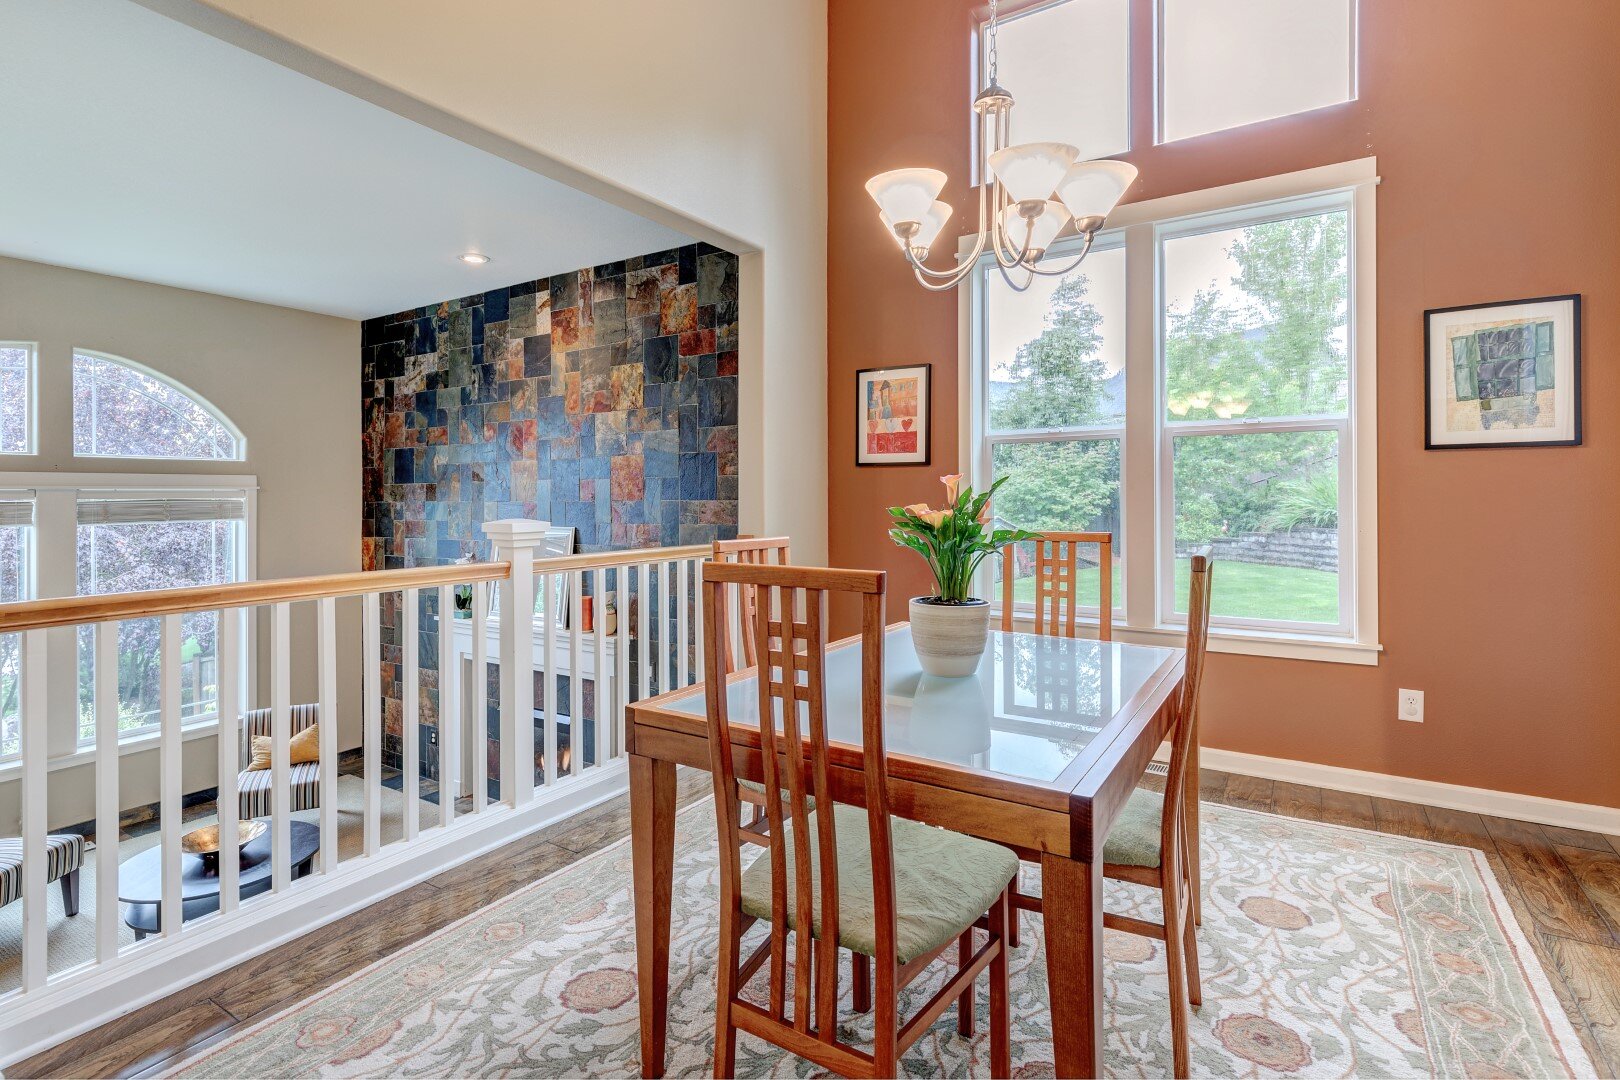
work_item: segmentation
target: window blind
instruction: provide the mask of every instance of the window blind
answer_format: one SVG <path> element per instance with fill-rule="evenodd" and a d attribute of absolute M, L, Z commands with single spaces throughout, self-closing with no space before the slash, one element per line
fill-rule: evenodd
<path fill-rule="evenodd" d="M 245 500 L 239 497 L 201 496 L 176 497 L 81 499 L 77 507 L 77 520 L 80 525 L 110 525 L 165 522 L 223 521 L 245 519 Z"/>
<path fill-rule="evenodd" d="M 34 503 L 29 500 L 0 500 L 0 527 L 11 526 L 32 526 L 34 522 Z"/>

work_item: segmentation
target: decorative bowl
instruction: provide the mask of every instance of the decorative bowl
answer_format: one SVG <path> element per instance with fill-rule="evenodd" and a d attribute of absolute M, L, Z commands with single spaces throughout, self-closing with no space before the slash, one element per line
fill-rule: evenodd
<path fill-rule="evenodd" d="M 217 855 L 220 845 L 220 828 L 218 823 L 193 830 L 184 834 L 181 839 L 181 849 L 183 853 L 207 857 Z M 267 831 L 269 825 L 261 820 L 238 821 L 238 848 L 244 847 Z"/>

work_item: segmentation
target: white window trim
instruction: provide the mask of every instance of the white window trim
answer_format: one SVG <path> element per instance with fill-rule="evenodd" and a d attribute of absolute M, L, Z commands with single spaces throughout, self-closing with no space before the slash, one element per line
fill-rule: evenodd
<path fill-rule="evenodd" d="M 37 342 L 0 340 L 0 348 L 22 349 L 27 353 L 26 369 L 25 444 L 24 449 L 17 451 L 0 451 L 0 458 L 14 458 L 38 455 L 38 430 L 39 426 L 38 405 L 38 364 L 39 346 Z"/>
<path fill-rule="evenodd" d="M 94 452 L 80 452 L 75 448 L 73 456 L 77 459 L 198 462 L 239 462 L 247 460 L 247 444 L 245 435 L 226 413 L 200 394 L 169 376 L 137 361 L 113 354 L 75 346 L 70 351 L 70 358 L 83 356 L 126 368 L 169 387 L 208 412 L 234 438 L 236 454 L 227 458 L 166 455 L 115 454 Z M 91 421 L 94 426 L 95 418 L 93 409 Z"/>
<path fill-rule="evenodd" d="M 1212 625 L 1209 645 L 1213 651 L 1367 665 L 1378 664 L 1377 523 L 1376 262 L 1376 158 L 1368 158 L 1124 205 L 1114 211 L 1098 243 L 1123 235 L 1127 253 L 1126 326 L 1127 418 L 1121 455 L 1124 512 L 1120 552 L 1127 552 L 1124 575 L 1125 620 L 1114 622 L 1116 639 L 1159 645 L 1185 637 L 1184 627 L 1163 615 L 1174 606 L 1161 570 L 1168 541 L 1168 492 L 1158 486 L 1169 436 L 1163 414 L 1163 378 L 1159 368 L 1160 337 L 1158 235 L 1161 226 L 1291 200 L 1344 199 L 1349 205 L 1352 242 L 1349 246 L 1353 317 L 1348 332 L 1350 387 L 1349 452 L 1341 455 L 1341 484 L 1353 491 L 1353 521 L 1340 523 L 1341 551 L 1346 552 L 1340 602 L 1350 601 L 1347 626 L 1326 632 L 1285 626 Z M 959 290 L 959 373 L 967 392 L 958 396 L 959 470 L 981 487 L 990 472 L 982 395 L 987 347 L 982 274 L 974 273 Z M 960 239 L 959 258 L 971 252 L 972 237 Z M 1021 610 L 1015 612 L 1015 626 L 1029 623 Z M 1065 241 L 1057 242 L 1052 254 L 1063 255 Z"/>
<path fill-rule="evenodd" d="M 0 472 L 0 491 L 26 493 L 35 501 L 35 518 L 27 572 L 29 597 L 72 596 L 77 592 L 76 542 L 45 543 L 47 533 L 64 533 L 76 541 L 77 504 L 81 495 L 108 497 L 210 492 L 240 493 L 245 503 L 239 555 L 241 580 L 257 579 L 257 477 L 253 475 L 156 473 Z M 47 632 L 49 699 L 53 704 L 48 724 L 48 755 L 52 769 L 89 751 L 78 742 L 77 632 L 70 627 Z M 256 622 L 250 618 L 241 648 L 242 682 L 238 712 L 257 697 Z M 218 711 L 190 718 L 183 727 L 190 739 L 218 728 Z M 138 752 L 156 734 L 143 730 L 120 737 L 120 753 Z M 0 762 L 0 776 L 12 762 Z"/>

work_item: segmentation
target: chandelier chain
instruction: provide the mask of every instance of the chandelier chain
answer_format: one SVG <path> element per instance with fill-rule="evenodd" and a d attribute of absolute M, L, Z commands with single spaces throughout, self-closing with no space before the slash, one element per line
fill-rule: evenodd
<path fill-rule="evenodd" d="M 998 14 L 998 0 L 990 0 L 990 16 L 988 28 L 988 47 L 987 60 L 989 80 L 989 85 L 996 85 L 998 81 L 997 76 L 998 63 L 997 46 Z"/>

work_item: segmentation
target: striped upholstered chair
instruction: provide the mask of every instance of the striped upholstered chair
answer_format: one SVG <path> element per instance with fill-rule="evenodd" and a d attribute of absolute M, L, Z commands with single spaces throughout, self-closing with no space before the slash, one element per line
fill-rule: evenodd
<path fill-rule="evenodd" d="M 80 872 L 85 850 L 85 838 L 78 834 L 49 834 L 46 839 L 46 882 L 60 881 L 65 911 L 69 917 L 78 914 Z M 21 839 L 0 839 L 0 908 L 21 897 L 23 881 L 22 863 L 23 843 Z"/>
<path fill-rule="evenodd" d="M 246 769 L 238 774 L 239 814 L 242 820 L 270 816 L 272 809 L 272 769 Z M 308 762 L 290 766 L 290 812 L 319 807 L 319 762 Z M 251 760 L 253 738 L 271 736 L 271 709 L 248 711 L 242 718 L 244 760 Z M 310 703 L 291 706 L 290 735 L 295 735 L 316 723 L 319 718 L 319 704 Z"/>

